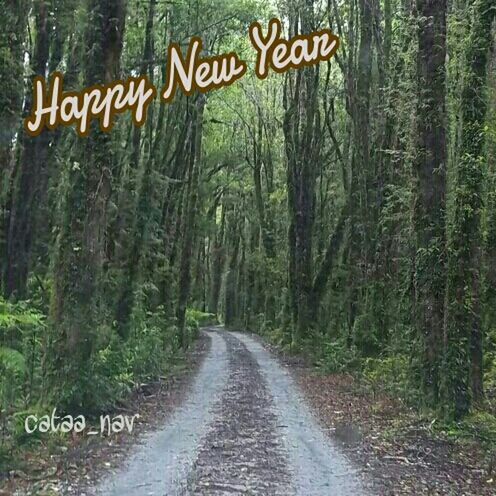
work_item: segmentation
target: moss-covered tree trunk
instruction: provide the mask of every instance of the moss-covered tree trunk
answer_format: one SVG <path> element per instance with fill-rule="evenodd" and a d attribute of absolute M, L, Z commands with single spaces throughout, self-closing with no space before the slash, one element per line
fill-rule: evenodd
<path fill-rule="evenodd" d="M 94 120 L 89 137 L 78 142 L 80 160 L 69 164 L 68 180 L 61 226 L 53 266 L 54 285 L 52 302 L 51 321 L 55 331 L 56 349 L 55 368 L 56 374 L 55 383 L 65 382 L 72 386 L 67 387 L 64 402 L 71 407 L 91 405 L 91 382 L 89 362 L 92 354 L 95 334 L 101 317 L 101 298 L 102 266 L 104 259 L 104 248 L 107 204 L 110 194 L 114 159 L 110 136 L 100 131 Z M 125 0 L 87 0 L 88 21 L 85 36 L 85 55 L 83 63 L 84 85 L 109 82 L 118 78 L 120 57 L 122 49 L 125 15 Z"/>
<path fill-rule="evenodd" d="M 36 234 L 36 227 L 37 209 L 41 203 L 44 196 L 46 184 L 47 166 L 50 138 L 50 132 L 44 129 L 41 134 L 35 137 L 30 137 L 23 131 L 20 137 L 21 147 L 19 155 L 19 162 L 16 168 L 12 191 L 7 233 L 7 248 L 6 265 L 4 277 L 4 291 L 7 298 L 13 295 L 20 299 L 26 298 L 26 286 L 33 238 Z M 37 0 L 34 5 L 36 22 L 34 47 L 31 66 L 33 77 L 46 75 L 47 65 L 49 56 L 50 34 L 52 26 L 49 22 L 49 4 L 44 0 Z M 27 115 L 31 112 L 32 100 L 32 90 L 28 86 L 24 107 L 23 115 Z"/>
<path fill-rule="evenodd" d="M 485 234 L 484 245 L 484 268 L 486 272 L 485 291 L 485 317 L 484 328 L 489 330 L 495 321 L 496 323 L 496 133 L 494 132 L 489 135 L 487 151 L 488 161 L 488 173 L 485 205 L 486 217 L 484 221 L 484 230 Z M 489 102 L 488 121 L 489 129 L 496 130 L 496 48 L 493 41 L 491 62 L 489 68 Z"/>
<path fill-rule="evenodd" d="M 442 334 L 444 318 L 444 304 L 446 257 L 445 251 L 446 235 L 445 217 L 446 205 L 447 116 L 446 111 L 446 30 L 447 8 L 446 0 L 417 0 L 418 30 L 417 80 L 416 153 L 414 164 L 414 196 L 415 265 L 414 282 L 414 317 L 421 346 L 420 373 L 423 379 L 426 403 L 433 406 L 438 400 L 440 367 L 442 359 Z"/>
<path fill-rule="evenodd" d="M 213 241 L 211 250 L 212 266 L 210 277 L 211 279 L 209 301 L 209 312 L 217 315 L 222 281 L 222 275 L 224 270 L 225 260 L 225 249 L 224 242 L 226 218 L 226 206 L 221 202 L 221 213 L 220 224 L 218 228 Z"/>
<path fill-rule="evenodd" d="M 448 416 L 457 419 L 468 413 L 473 401 L 479 401 L 483 394 L 482 373 L 482 345 L 483 339 L 481 317 L 481 252 L 482 242 L 481 221 L 484 178 L 487 167 L 484 151 L 484 130 L 487 107 L 487 74 L 488 58 L 491 41 L 491 26 L 496 14 L 495 0 L 476 0 L 473 6 L 472 27 L 466 50 L 466 72 L 464 76 L 461 104 L 462 126 L 459 158 L 456 165 L 454 218 L 450 233 L 449 248 L 447 299 L 447 313 L 445 333 L 446 359 L 443 389 L 443 401 Z"/>
<path fill-rule="evenodd" d="M 348 259 L 349 273 L 349 295 L 348 310 L 351 336 L 356 325 L 357 318 L 366 310 L 363 306 L 364 301 L 369 301 L 364 296 L 366 291 L 371 261 L 371 230 L 370 219 L 374 205 L 371 204 L 372 188 L 371 182 L 372 174 L 372 165 L 370 151 L 370 96 L 373 53 L 373 22 L 372 1 L 360 0 L 358 4 L 359 26 L 359 37 L 357 67 L 351 66 L 349 77 L 355 82 L 349 83 L 351 94 L 351 115 L 353 123 L 353 145 L 350 180 L 350 204 L 349 209 L 351 221 L 351 227 Z M 364 340 L 359 336 L 354 336 L 364 349 L 368 340 Z M 374 329 L 368 328 L 367 333 L 374 333 Z"/>
<path fill-rule="evenodd" d="M 0 258 L 0 269 L 4 283 L 7 266 L 7 234 L 9 227 L 9 217 L 11 198 L 12 167 L 14 163 L 12 158 L 13 140 L 15 133 L 20 129 L 23 88 L 24 44 L 27 27 L 29 4 L 28 0 L 6 0 L 2 5 L 2 11 L 0 17 L 0 79 L 1 83 L 0 108 Z"/>
<path fill-rule="evenodd" d="M 319 74 L 318 67 L 308 67 L 287 76 L 285 84 L 284 104 L 285 110 L 283 127 L 287 165 L 288 202 L 290 222 L 288 233 L 289 243 L 289 282 L 293 327 L 293 341 L 297 346 L 305 336 L 311 323 L 311 301 L 313 269 L 313 229 L 315 218 L 315 199 L 316 163 L 320 158 L 321 132 L 318 100 Z M 314 24 L 313 1 L 309 0 L 300 6 L 290 20 L 292 35 L 296 35 L 297 25 L 305 33 L 311 32 Z"/>
<path fill-rule="evenodd" d="M 192 104 L 193 115 L 189 145 L 189 156 L 188 179 L 185 201 L 185 209 L 183 221 L 183 228 L 179 269 L 178 300 L 176 314 L 181 346 L 185 349 L 189 344 L 189 342 L 185 326 L 186 309 L 190 293 L 191 279 L 191 269 L 194 244 L 196 233 L 196 220 L 198 208 L 198 194 L 202 152 L 203 122 L 203 116 L 205 105 L 205 96 L 197 93 Z"/>
<path fill-rule="evenodd" d="M 225 278 L 225 324 L 227 328 L 234 328 L 238 321 L 239 310 L 238 305 L 238 272 L 240 244 L 241 243 L 239 226 L 240 222 L 240 216 L 238 211 L 234 210 L 229 220 L 229 236 L 231 247 L 231 251 L 228 265 L 228 269 Z"/>
<path fill-rule="evenodd" d="M 120 292 L 117 302 L 116 320 L 118 333 L 125 339 L 129 334 L 129 322 L 133 308 L 135 291 L 138 283 L 138 277 L 143 268 L 141 262 L 146 252 L 146 244 L 152 212 L 151 204 L 153 197 L 153 169 L 155 157 L 150 154 L 146 158 L 141 178 L 141 182 L 138 186 L 138 198 L 132 209 L 132 217 L 130 249 L 126 255 Z M 148 76 L 150 81 L 153 81 L 152 61 L 153 53 L 153 32 L 156 0 L 150 0 L 148 8 L 147 22 L 145 30 L 143 54 L 143 61 L 140 69 L 140 73 Z M 132 150 L 130 160 L 130 165 L 134 179 L 137 181 L 141 150 L 141 127 L 134 126 L 132 132 Z M 123 191 L 130 202 L 131 191 Z M 152 119 L 150 115 L 146 126 L 150 126 Z M 125 186 L 131 187 L 129 183 Z"/>

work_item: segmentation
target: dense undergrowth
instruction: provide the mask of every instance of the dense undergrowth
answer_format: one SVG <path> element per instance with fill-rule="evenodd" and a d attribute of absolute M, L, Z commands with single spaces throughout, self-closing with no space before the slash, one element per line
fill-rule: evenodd
<path fill-rule="evenodd" d="M 100 329 L 94 351 L 86 369 L 80 371 L 80 381 L 75 384 L 71 382 L 52 388 L 49 365 L 45 357 L 50 357 L 51 330 L 44 312 L 31 302 L 10 303 L 0 298 L 0 473 L 9 470 L 15 465 L 16 455 L 20 449 L 28 449 L 42 440 L 40 436 L 54 438 L 46 441 L 58 443 L 62 434 L 26 434 L 24 424 L 27 415 L 50 415 L 55 408 L 58 414 L 70 413 L 77 415 L 83 414 L 91 418 L 125 403 L 127 398 L 144 383 L 157 381 L 171 373 L 174 367 L 184 356 L 178 337 L 177 328 L 172 320 L 165 318 L 163 310 L 159 308 L 154 312 L 147 312 L 137 308 L 132 315 L 132 331 L 126 341 L 119 338 L 111 328 Z M 200 326 L 215 324 L 216 316 L 189 308 L 186 313 L 186 327 L 189 344 L 198 337 Z M 76 412 L 68 406 L 79 403 L 80 407 Z"/>

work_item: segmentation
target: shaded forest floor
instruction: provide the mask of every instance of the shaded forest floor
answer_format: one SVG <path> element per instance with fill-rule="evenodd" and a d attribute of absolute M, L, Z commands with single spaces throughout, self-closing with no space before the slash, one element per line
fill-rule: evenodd
<path fill-rule="evenodd" d="M 337 440 L 350 458 L 369 474 L 376 493 L 382 496 L 392 495 L 451 495 L 480 496 L 496 494 L 496 476 L 494 464 L 494 451 L 474 439 L 454 439 L 429 419 L 420 417 L 418 413 L 404 406 L 400 401 L 385 394 L 373 393 L 350 374 L 325 374 L 308 364 L 303 358 L 287 355 L 272 345 L 265 343 L 291 371 L 322 425 L 332 438 Z"/>
<path fill-rule="evenodd" d="M 106 437 L 81 435 L 70 437 L 49 437 L 46 442 L 35 446 L 26 446 L 21 452 L 16 454 L 16 469 L 7 474 L 0 474 L 0 496 L 26 496 L 81 495 L 84 487 L 92 487 L 102 474 L 120 466 L 140 436 L 155 429 L 167 419 L 188 393 L 193 379 L 210 347 L 210 340 L 201 333 L 194 345 L 184 356 L 178 357 L 169 375 L 157 383 L 141 385 L 121 408 L 109 413 L 113 416 L 118 414 L 129 415 L 139 414 L 132 435 L 126 431 Z"/>

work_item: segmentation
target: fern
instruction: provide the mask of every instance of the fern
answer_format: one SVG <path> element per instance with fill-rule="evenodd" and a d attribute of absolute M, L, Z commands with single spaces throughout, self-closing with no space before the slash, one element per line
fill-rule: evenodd
<path fill-rule="evenodd" d="M 22 326 L 43 326 L 43 316 L 34 310 L 26 308 L 22 303 L 16 304 L 12 304 L 4 300 L 0 296 L 0 328 L 6 328 Z"/>
<path fill-rule="evenodd" d="M 19 377 L 25 374 L 27 370 L 26 361 L 23 355 L 18 351 L 14 349 L 6 347 L 0 347 L 0 369 L 8 374 L 17 377 Z"/>

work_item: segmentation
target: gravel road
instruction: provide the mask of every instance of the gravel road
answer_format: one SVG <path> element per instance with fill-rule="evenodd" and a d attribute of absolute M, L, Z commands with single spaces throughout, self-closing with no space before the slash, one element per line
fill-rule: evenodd
<path fill-rule="evenodd" d="M 354 496 L 367 495 L 360 475 L 335 444 L 324 434 L 305 403 L 290 375 L 262 345 L 246 334 L 225 332 L 219 327 L 206 331 L 212 341 L 210 351 L 199 371 L 189 397 L 162 429 L 145 436 L 129 458 L 125 466 L 107 477 L 94 491 L 97 496 L 247 495 Z"/>

